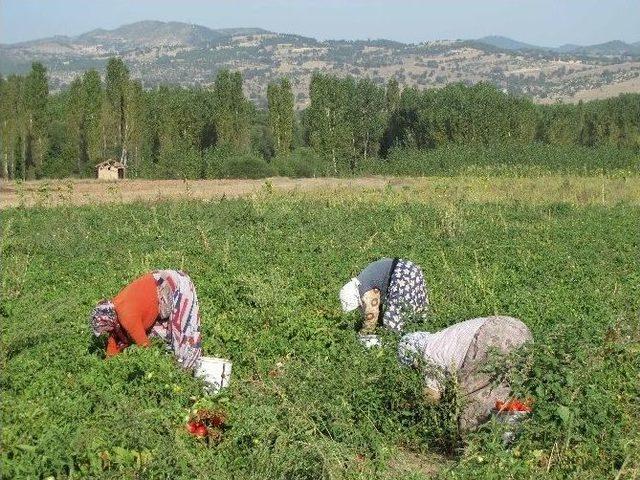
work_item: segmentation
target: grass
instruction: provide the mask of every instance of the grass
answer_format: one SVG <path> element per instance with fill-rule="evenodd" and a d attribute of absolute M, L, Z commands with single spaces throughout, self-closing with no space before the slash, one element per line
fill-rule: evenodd
<path fill-rule="evenodd" d="M 606 176 L 546 175 L 539 177 L 474 176 L 405 178 L 391 177 L 370 177 L 346 179 L 327 178 L 305 179 L 272 178 L 265 180 L 204 180 L 194 181 L 172 180 L 129 180 L 114 182 L 92 180 L 38 181 L 7 183 L 0 201 L 0 208 L 11 206 L 32 207 L 94 203 L 98 200 L 105 203 L 131 202 L 137 200 L 202 199 L 208 200 L 226 197 L 244 196 L 261 191 L 281 193 L 294 190 L 312 192 L 314 198 L 349 197 L 363 197 L 379 198 L 381 189 L 393 195 L 387 195 L 386 199 L 393 202 L 416 202 L 443 205 L 459 202 L 511 202 L 541 205 L 554 201 L 576 205 L 614 205 L 621 202 L 636 205 L 640 203 L 640 176 Z"/>
<path fill-rule="evenodd" d="M 633 478 L 638 475 L 639 427 L 638 381 L 640 288 L 640 216 L 636 184 L 616 187 L 618 197 L 579 194 L 592 181 L 576 178 L 544 200 L 540 192 L 555 190 L 546 180 L 527 180 L 520 189 L 496 188 L 497 179 L 485 179 L 487 194 L 476 196 L 452 184 L 436 195 L 437 189 L 403 185 L 357 193 L 277 193 L 268 188 L 246 199 L 206 201 L 194 200 L 126 204 L 16 208 L 2 211 L 2 450 L 4 475 L 15 478 L 420 478 L 436 475 L 445 478 Z M 342 315 L 336 296 L 340 285 L 368 261 L 384 255 L 398 255 L 417 261 L 426 273 L 433 309 L 425 324 L 410 327 L 435 330 L 467 318 L 496 313 L 518 316 L 530 326 L 536 340 L 530 374 L 522 375 L 516 362 L 510 372 L 517 395 L 535 397 L 535 411 L 512 450 L 502 447 L 500 426 L 491 424 L 452 447 L 446 408 L 421 404 L 419 375 L 396 365 L 393 338 L 386 338 L 387 349 L 364 351 L 353 334 L 356 315 Z M 177 370 L 162 348 L 136 349 L 106 362 L 90 338 L 86 315 L 98 299 L 114 294 L 131 279 L 154 268 L 184 268 L 194 279 L 200 297 L 205 353 L 234 360 L 232 384 L 220 397 L 202 398 L 200 383 Z M 187 436 L 183 422 L 192 407 L 211 403 L 230 412 L 231 426 L 218 446 Z"/>

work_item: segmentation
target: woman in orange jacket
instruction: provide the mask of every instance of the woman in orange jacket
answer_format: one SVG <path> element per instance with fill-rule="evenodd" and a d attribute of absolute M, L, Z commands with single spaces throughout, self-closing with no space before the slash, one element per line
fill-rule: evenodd
<path fill-rule="evenodd" d="M 193 369 L 197 367 L 201 356 L 200 322 L 197 295 L 193 284 L 189 277 L 181 271 L 171 270 L 158 270 L 142 276 L 128 285 L 111 300 L 102 300 L 94 309 L 90 319 L 92 331 L 97 336 L 104 334 L 109 334 L 106 353 L 108 357 L 114 356 L 133 343 L 142 346 L 149 345 L 149 337 L 161 337 L 173 352 L 181 366 L 186 369 Z"/>

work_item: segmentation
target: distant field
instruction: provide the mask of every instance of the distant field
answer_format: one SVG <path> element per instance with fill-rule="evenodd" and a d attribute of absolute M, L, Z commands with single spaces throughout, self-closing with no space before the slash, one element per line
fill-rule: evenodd
<path fill-rule="evenodd" d="M 640 178 L 551 176 L 542 178 L 470 177 L 409 179 L 390 178 L 175 182 L 42 182 L 2 185 L 0 286 L 2 467 L 5 478 L 337 479 L 636 478 L 639 470 L 638 360 L 640 353 Z M 519 363 L 507 369 L 517 396 L 534 398 L 534 413 L 511 450 L 502 447 L 500 426 L 491 424 L 459 444 L 449 419 L 455 412 L 452 405 L 430 406 L 420 402 L 420 376 L 397 365 L 394 339 L 386 336 L 383 350 L 364 351 L 354 336 L 355 315 L 343 315 L 336 297 L 341 284 L 369 261 L 388 254 L 411 258 L 424 268 L 433 307 L 426 322 L 408 328 L 435 330 L 468 318 L 495 313 L 517 316 L 529 325 L 535 337 L 530 374 L 522 376 Z M 214 399 L 203 399 L 201 384 L 178 370 L 160 346 L 144 349 L 132 348 L 109 362 L 102 359 L 100 346 L 92 343 L 86 317 L 97 300 L 114 294 L 134 277 L 155 268 L 183 268 L 193 277 L 201 302 L 204 353 L 234 360 L 230 389 Z M 184 420 L 193 406 L 214 405 L 229 412 L 231 427 L 217 446 L 187 435 Z"/>
<path fill-rule="evenodd" d="M 445 177 L 386 177 L 382 176 L 351 178 L 317 178 L 293 179 L 280 177 L 254 180 L 135 180 L 113 181 L 83 180 L 56 180 L 0 183 L 0 209 L 21 206 L 36 206 L 75 205 L 180 199 L 212 200 L 252 195 L 267 192 L 309 192 L 317 196 L 374 194 L 382 190 L 403 192 L 416 201 L 442 203 L 453 199 L 458 201 L 489 202 L 519 201 L 528 203 L 567 202 L 573 204 L 601 204 L 608 205 L 623 201 L 635 204 L 640 203 L 640 177 L 636 175 L 627 176 L 595 176 L 550 175 L 541 177 L 477 176 Z"/>
<path fill-rule="evenodd" d="M 635 78 L 617 83 L 604 85 L 596 88 L 581 90 L 577 91 L 571 96 L 566 97 L 564 100 L 568 102 L 590 101 L 592 100 L 610 98 L 625 93 L 636 93 L 640 92 L 640 78 Z M 554 103 L 558 101 L 558 98 L 553 98 L 546 101 L 539 101 L 539 103 Z"/>

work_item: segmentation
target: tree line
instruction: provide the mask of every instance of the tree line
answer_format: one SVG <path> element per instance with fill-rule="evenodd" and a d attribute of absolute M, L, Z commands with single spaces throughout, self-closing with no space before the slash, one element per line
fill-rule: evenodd
<path fill-rule="evenodd" d="M 368 79 L 341 78 L 320 73 L 313 74 L 309 88 L 310 105 L 296 113 L 292 85 L 286 77 L 267 86 L 268 109 L 259 108 L 244 97 L 241 73 L 221 70 L 212 86 L 188 88 L 163 86 L 146 91 L 138 80 L 132 79 L 125 63 L 120 58 L 109 59 L 103 77 L 94 69 L 75 79 L 65 91 L 50 94 L 45 66 L 36 62 L 26 76 L 0 76 L 0 147 L 3 178 L 18 179 L 93 175 L 96 163 L 115 158 L 127 166 L 128 176 L 156 178 L 202 178 L 227 176 L 230 172 L 272 163 L 281 165 L 298 151 L 309 152 L 324 165 L 326 174 L 357 171 L 362 162 L 385 161 L 392 150 L 436 149 L 445 145 L 541 144 L 640 149 L 640 94 L 626 94 L 610 99 L 569 104 L 537 105 L 530 100 L 508 94 L 485 82 L 472 85 L 452 84 L 440 89 L 401 88 L 393 78 L 384 87 Z"/>

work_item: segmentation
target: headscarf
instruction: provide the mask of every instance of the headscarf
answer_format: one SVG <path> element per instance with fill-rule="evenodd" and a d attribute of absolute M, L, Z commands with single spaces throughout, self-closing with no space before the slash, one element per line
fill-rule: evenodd
<path fill-rule="evenodd" d="M 360 303 L 360 295 L 358 287 L 360 283 L 357 278 L 353 278 L 342 287 L 339 293 L 339 296 L 343 311 L 345 312 L 349 312 L 359 307 Z"/>
<path fill-rule="evenodd" d="M 90 318 L 90 326 L 95 336 L 99 336 L 102 334 L 112 332 L 118 325 L 117 316 L 114 305 L 111 300 L 101 300 L 96 306 L 93 311 Z"/>

